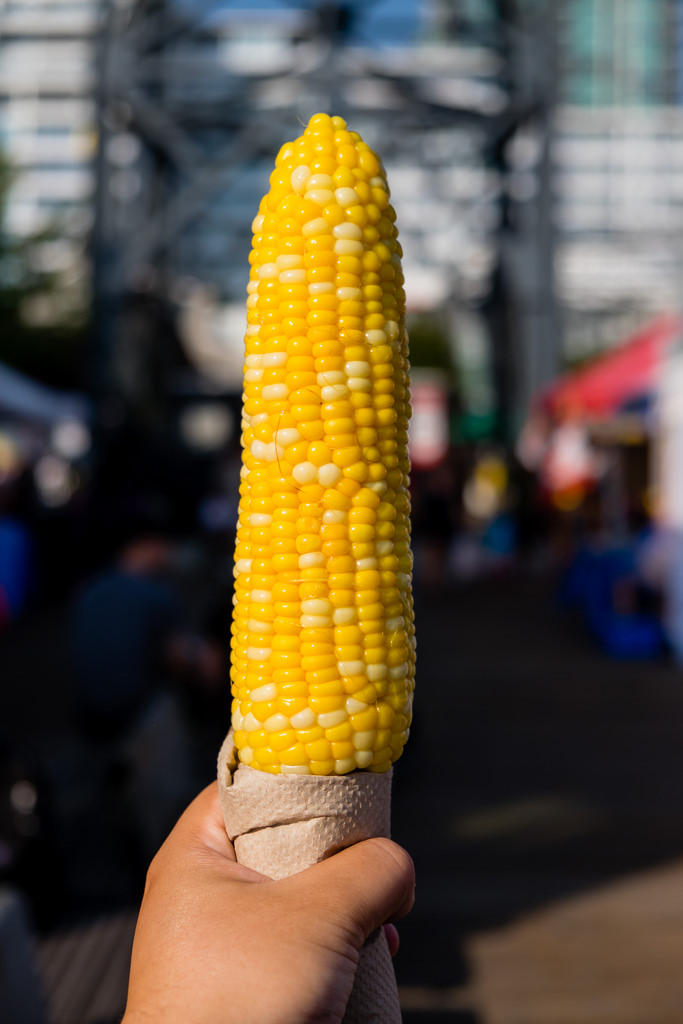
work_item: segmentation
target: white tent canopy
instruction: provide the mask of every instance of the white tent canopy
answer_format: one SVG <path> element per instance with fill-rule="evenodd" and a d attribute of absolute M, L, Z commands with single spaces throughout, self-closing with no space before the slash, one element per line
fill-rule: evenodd
<path fill-rule="evenodd" d="M 90 421 L 91 416 L 91 405 L 88 399 L 79 394 L 58 392 L 32 380 L 19 372 L 0 363 L 0 416 L 7 415 L 40 422 L 47 426 L 66 420 Z"/>

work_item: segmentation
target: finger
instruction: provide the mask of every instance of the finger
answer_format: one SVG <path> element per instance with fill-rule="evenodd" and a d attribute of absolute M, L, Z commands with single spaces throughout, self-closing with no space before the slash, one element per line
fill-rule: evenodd
<path fill-rule="evenodd" d="M 184 872 L 196 880 L 230 882 L 263 882 L 269 880 L 260 873 L 237 863 L 234 848 L 226 832 L 219 800 L 217 783 L 214 782 L 204 789 L 187 807 L 150 866 L 148 881 L 157 878 L 169 869 L 175 874 Z"/>
<path fill-rule="evenodd" d="M 190 804 L 180 818 L 169 838 L 172 841 L 185 847 L 198 845 L 203 848 L 208 848 L 233 861 L 235 860 L 234 850 L 225 830 L 218 794 L 218 787 L 216 781 L 205 788 Z"/>
<path fill-rule="evenodd" d="M 390 954 L 392 958 L 396 956 L 400 945 L 399 932 L 393 923 L 388 923 L 383 926 L 386 939 Z"/>
<path fill-rule="evenodd" d="M 414 898 L 414 869 L 412 861 L 406 851 L 388 839 L 375 838 L 354 845 L 286 881 L 294 887 L 314 887 L 316 903 L 326 912 L 337 915 L 339 919 L 358 929 L 362 942 L 374 930 L 386 922 L 400 919 L 411 909 Z"/>

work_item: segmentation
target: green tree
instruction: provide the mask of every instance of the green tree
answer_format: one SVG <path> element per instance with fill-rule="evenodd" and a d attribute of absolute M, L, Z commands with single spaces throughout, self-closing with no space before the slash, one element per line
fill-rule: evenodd
<path fill-rule="evenodd" d="M 457 384 L 457 377 L 452 357 L 447 327 L 439 314 L 431 313 L 412 314 L 406 319 L 409 337 L 411 365 L 414 367 L 438 369 L 443 371 L 452 387 Z"/>
<path fill-rule="evenodd" d="M 85 342 L 88 316 L 88 303 L 84 255 L 64 224 L 55 219 L 44 230 L 20 238 L 7 230 L 6 215 L 17 173 L 0 153 L 0 361 L 52 386 L 75 387 L 80 384 L 80 369 Z"/>

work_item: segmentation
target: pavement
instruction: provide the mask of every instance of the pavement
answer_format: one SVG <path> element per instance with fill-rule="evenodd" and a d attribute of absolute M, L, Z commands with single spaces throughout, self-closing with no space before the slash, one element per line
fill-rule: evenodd
<path fill-rule="evenodd" d="M 553 579 L 506 575 L 417 600 L 418 665 L 415 726 L 405 759 L 396 766 L 393 834 L 415 857 L 418 882 L 415 910 L 401 926 L 402 945 L 396 964 L 406 1024 L 672 1024 L 683 1020 L 683 977 L 680 967 L 683 927 L 683 673 L 669 661 L 615 661 L 601 654 L 574 613 L 559 604 Z"/>
<path fill-rule="evenodd" d="M 394 771 L 393 836 L 413 854 L 418 875 L 416 907 L 400 927 L 401 948 L 395 962 L 405 1024 L 677 1024 L 683 1019 L 683 983 L 679 957 L 683 941 L 683 673 L 667 660 L 626 662 L 610 659 L 599 651 L 573 612 L 558 603 L 554 578 L 510 573 L 480 581 L 417 594 L 418 675 L 414 727 L 406 752 Z M 121 943 L 127 942 L 141 878 L 126 859 L 125 844 L 95 832 L 83 844 L 78 805 L 79 754 L 64 705 L 69 670 L 64 655 L 63 609 L 52 607 L 0 639 L 0 723 L 11 723 L 18 739 L 48 752 L 57 794 L 61 857 L 76 858 L 62 885 L 62 895 L 38 929 L 44 960 L 59 956 L 59 935 L 69 942 L 88 917 L 123 919 Z M 113 1024 L 124 996 L 120 956 L 108 1013 L 52 1016 L 54 1024 Z"/>

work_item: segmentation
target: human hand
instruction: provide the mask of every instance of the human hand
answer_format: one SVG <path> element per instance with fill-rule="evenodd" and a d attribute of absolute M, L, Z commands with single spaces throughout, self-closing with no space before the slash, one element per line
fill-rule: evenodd
<path fill-rule="evenodd" d="M 150 866 L 134 941 L 127 1008 L 122 1024 L 325 1024 L 339 1024 L 352 988 L 360 950 L 368 935 L 386 921 L 400 919 L 412 907 L 414 882 L 413 865 L 407 853 L 388 839 L 373 839 L 357 844 L 289 878 L 275 881 L 239 864 L 225 832 L 215 784 L 203 791 L 187 809 Z M 393 953 L 397 946 L 395 930 L 387 935 Z"/>

